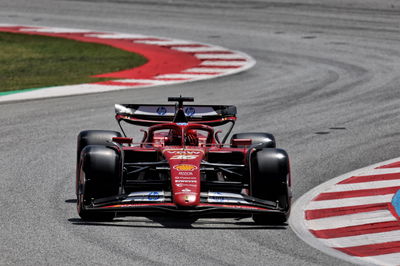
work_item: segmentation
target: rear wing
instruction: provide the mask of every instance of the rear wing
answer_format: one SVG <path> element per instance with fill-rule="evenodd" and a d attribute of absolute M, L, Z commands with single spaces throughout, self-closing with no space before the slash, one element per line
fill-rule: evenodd
<path fill-rule="evenodd" d="M 143 126 L 151 126 L 157 124 L 168 123 L 173 122 L 176 111 L 176 105 L 164 105 L 142 104 L 116 104 L 115 106 L 116 118 L 118 122 L 123 121 L 132 124 Z M 195 123 L 206 124 L 212 126 L 217 126 L 225 124 L 229 122 L 234 122 L 236 119 L 236 107 L 232 105 L 186 105 L 182 108 L 189 123 Z"/>

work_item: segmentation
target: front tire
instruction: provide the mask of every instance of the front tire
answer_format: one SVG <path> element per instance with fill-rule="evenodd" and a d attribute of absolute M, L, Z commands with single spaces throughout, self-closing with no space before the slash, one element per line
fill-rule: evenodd
<path fill-rule="evenodd" d="M 81 153 L 84 148 L 89 145 L 102 145 L 106 146 L 107 145 L 111 142 L 114 137 L 120 137 L 122 136 L 119 132 L 115 131 L 105 130 L 84 130 L 86 131 L 82 131 L 78 134 L 77 141 L 77 154 L 76 177 L 76 195 L 78 192 L 78 186 L 77 186 L 79 178 L 79 163 L 81 159 Z"/>
<path fill-rule="evenodd" d="M 253 220 L 258 224 L 282 224 L 286 222 L 289 216 L 291 203 L 290 167 L 288 154 L 283 149 L 264 148 L 251 156 L 251 183 L 250 181 L 251 195 L 254 197 L 270 201 L 276 202 L 281 210 L 280 213 L 253 214 Z"/>
<path fill-rule="evenodd" d="M 86 206 L 90 205 L 94 199 L 108 197 L 117 195 L 119 187 L 121 168 L 120 156 L 117 151 L 110 147 L 99 145 L 88 145 L 82 150 L 79 165 L 79 178 L 77 182 L 77 208 L 79 216 L 84 220 L 112 220 L 115 216 L 115 212 L 100 212 L 87 210 Z"/>

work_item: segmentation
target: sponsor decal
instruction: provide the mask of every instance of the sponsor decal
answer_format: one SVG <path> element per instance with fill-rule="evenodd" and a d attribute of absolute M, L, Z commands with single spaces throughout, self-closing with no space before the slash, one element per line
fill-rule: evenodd
<path fill-rule="evenodd" d="M 162 191 L 139 191 L 137 192 L 133 192 L 128 195 L 130 197 L 146 196 L 146 197 L 151 194 L 153 195 L 154 194 L 161 196 L 164 196 L 164 192 Z"/>
<path fill-rule="evenodd" d="M 123 202 L 138 201 L 164 201 L 164 192 L 162 191 L 141 191 L 137 192 L 133 192 L 129 194 L 127 198 L 123 200 Z"/>
<path fill-rule="evenodd" d="M 193 171 L 197 169 L 198 169 L 198 167 L 194 165 L 188 164 L 178 164 L 180 165 L 175 165 L 173 168 L 180 171 Z"/>
<path fill-rule="evenodd" d="M 154 191 L 156 192 L 151 192 L 149 193 L 147 198 L 148 198 L 149 201 L 156 201 L 160 199 L 160 195 L 159 192 Z"/>
<path fill-rule="evenodd" d="M 156 111 L 157 113 L 158 114 L 162 116 L 166 114 L 167 112 L 166 108 L 162 106 L 160 107 L 158 107 Z"/>
<path fill-rule="evenodd" d="M 175 183 L 197 183 L 197 181 L 193 180 L 175 180 Z"/>
<path fill-rule="evenodd" d="M 165 152 L 169 153 L 170 154 L 177 154 L 182 155 L 193 154 L 197 154 L 197 155 L 202 153 L 202 151 L 186 150 L 166 150 Z"/>
<path fill-rule="evenodd" d="M 243 195 L 233 193 L 219 192 L 209 192 L 208 195 L 208 199 L 207 201 L 211 203 L 232 203 L 243 204 L 247 204 L 246 200 L 244 200 Z"/>
<path fill-rule="evenodd" d="M 212 202 L 224 202 L 225 198 L 223 197 L 222 193 L 218 192 L 216 192 L 212 194 L 214 195 L 210 197 L 209 196 L 209 201 Z"/>
<path fill-rule="evenodd" d="M 234 198 L 243 199 L 243 195 L 234 193 L 224 192 L 217 192 L 209 191 L 208 194 L 209 197 L 217 197 Z"/>
<path fill-rule="evenodd" d="M 193 107 L 187 107 L 185 110 L 185 114 L 190 117 L 194 115 L 196 112 L 195 108 Z"/>
<path fill-rule="evenodd" d="M 198 155 L 175 155 L 170 158 L 171 159 L 194 159 L 198 158 Z"/>
<path fill-rule="evenodd" d="M 188 150 L 166 150 L 165 153 L 173 155 L 170 159 L 195 159 L 199 157 L 203 152 L 204 151 Z"/>
<path fill-rule="evenodd" d="M 191 190 L 187 188 L 186 188 L 181 191 L 183 192 L 191 192 Z"/>
<path fill-rule="evenodd" d="M 196 195 L 196 193 L 194 192 L 177 192 L 173 194 L 178 195 L 183 194 L 190 195 Z"/>
<path fill-rule="evenodd" d="M 178 175 L 187 176 L 193 176 L 193 172 L 178 172 Z"/>
<path fill-rule="evenodd" d="M 177 183 L 179 184 L 174 184 L 178 187 L 197 187 L 197 185 L 195 184 L 183 184 Z"/>
<path fill-rule="evenodd" d="M 180 176 L 177 176 L 173 178 L 176 179 L 182 179 L 189 180 L 192 179 L 190 180 L 197 179 L 197 177 L 191 176 L 182 176 L 184 177 Z"/>

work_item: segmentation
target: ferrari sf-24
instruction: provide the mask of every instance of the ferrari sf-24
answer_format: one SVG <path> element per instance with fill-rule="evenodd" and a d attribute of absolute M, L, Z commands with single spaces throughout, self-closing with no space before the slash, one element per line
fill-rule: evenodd
<path fill-rule="evenodd" d="M 191 217 L 195 219 L 203 217 L 252 217 L 256 224 L 284 224 L 289 216 L 292 195 L 290 170 L 288 154 L 282 149 L 276 148 L 275 137 L 271 133 L 258 132 L 233 134 L 228 144 L 225 144 L 236 122 L 236 107 L 231 105 L 186 105 L 186 102 L 194 102 L 192 97 L 169 97 L 168 101 L 177 102 L 173 104 L 115 104 L 115 116 L 122 132 L 106 130 L 84 130 L 78 135 L 77 148 L 76 192 L 78 213 L 82 220 L 93 221 L 110 221 L 116 217 L 129 216 L 157 216 L 169 215 L 179 217 Z M 122 125 L 126 123 L 147 128 L 141 130 L 143 135 L 142 140 L 135 142 L 126 134 Z M 222 127 L 226 129 L 226 134 L 221 138 L 222 131 L 217 129 Z"/>

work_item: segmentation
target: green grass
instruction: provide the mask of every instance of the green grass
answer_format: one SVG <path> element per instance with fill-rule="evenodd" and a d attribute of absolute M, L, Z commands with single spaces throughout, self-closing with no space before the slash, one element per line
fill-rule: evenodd
<path fill-rule="evenodd" d="M 139 66 L 147 62 L 147 59 L 140 55 L 132 53 L 108 46 L 100 44 L 86 43 L 61 38 L 8 33 L 0 33 L 0 91 L 5 92 L 25 89 L 94 82 L 108 80 L 103 78 L 92 78 L 91 75 L 101 74 L 123 70 Z"/>

